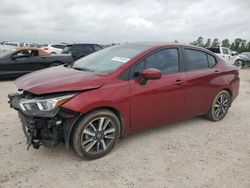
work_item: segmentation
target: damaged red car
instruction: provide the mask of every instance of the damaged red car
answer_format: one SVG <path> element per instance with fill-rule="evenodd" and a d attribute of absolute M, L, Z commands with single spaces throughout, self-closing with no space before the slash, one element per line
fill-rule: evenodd
<path fill-rule="evenodd" d="M 161 43 L 132 43 L 110 47 L 89 55 L 77 61 L 72 65 L 65 65 L 41 70 L 21 77 L 15 81 L 19 93 L 9 94 L 10 106 L 17 110 L 26 136 L 28 145 L 38 149 L 40 145 L 51 148 L 61 143 L 65 144 L 67 151 L 71 145 L 79 156 L 92 159 L 102 157 L 112 149 L 120 137 L 138 130 L 202 115 L 213 121 L 223 120 L 239 91 L 239 73 L 237 68 L 224 62 L 211 52 L 205 49 L 188 45 Z"/>

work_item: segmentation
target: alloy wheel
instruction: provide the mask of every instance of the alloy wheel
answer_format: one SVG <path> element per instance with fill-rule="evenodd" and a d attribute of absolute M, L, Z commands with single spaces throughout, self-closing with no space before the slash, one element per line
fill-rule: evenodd
<path fill-rule="evenodd" d="M 223 93 L 219 95 L 215 103 L 214 108 L 214 112 L 216 117 L 220 119 L 223 118 L 226 114 L 228 110 L 229 106 L 229 99 L 227 94 L 225 93 Z"/>
<path fill-rule="evenodd" d="M 103 152 L 109 148 L 115 140 L 114 141 L 115 137 L 116 131 L 114 123 L 110 118 L 106 117 L 98 117 L 86 125 L 81 135 L 81 143 L 82 149 L 86 152 L 90 154 L 98 154 Z"/>

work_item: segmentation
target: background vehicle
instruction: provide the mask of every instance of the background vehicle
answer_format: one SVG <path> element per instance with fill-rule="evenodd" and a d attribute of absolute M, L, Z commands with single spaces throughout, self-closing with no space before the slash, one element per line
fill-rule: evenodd
<path fill-rule="evenodd" d="M 242 66 L 242 68 L 247 67 L 249 67 L 250 65 L 250 52 L 242 52 L 244 53 L 240 53 L 236 58 L 235 63 L 234 65 L 238 66 Z"/>
<path fill-rule="evenodd" d="M 96 44 L 69 44 L 71 45 L 66 45 L 62 52 L 62 54 L 71 54 L 74 59 L 75 60 L 76 60 L 89 54 L 102 49 L 102 47 L 100 45 Z"/>
<path fill-rule="evenodd" d="M 36 149 L 42 144 L 47 147 L 53 147 L 60 143 L 65 143 L 68 150 L 70 138 L 74 149 L 79 156 L 93 159 L 103 156 L 113 148 L 120 136 L 145 128 L 180 120 L 203 114 L 212 121 L 221 121 L 226 115 L 228 110 L 239 91 L 239 73 L 237 68 L 226 63 L 209 51 L 198 47 L 177 44 L 155 43 L 135 43 L 114 46 L 101 50 L 75 62 L 73 66 L 60 66 L 36 72 L 19 78 L 16 82 L 19 91 L 23 91 L 23 94 L 13 94 L 9 95 L 11 107 L 17 110 L 22 121 L 25 134 L 28 135 L 28 146 L 33 145 Z"/>
<path fill-rule="evenodd" d="M 5 51 L 14 50 L 17 49 L 15 48 L 26 47 L 30 45 L 28 43 L 20 42 L 12 42 L 4 41 L 6 42 L 2 42 L 0 46 L 0 51 Z"/>
<path fill-rule="evenodd" d="M 50 54 L 61 54 L 61 53 L 65 46 L 64 44 L 50 44 L 48 45 L 44 45 L 44 47 L 42 47 L 42 49 Z"/>
<path fill-rule="evenodd" d="M 235 57 L 236 57 L 233 53 L 229 48 L 221 47 L 213 47 L 209 48 L 206 48 L 209 50 L 216 54 L 216 55 L 226 62 L 230 64 L 234 64 L 235 62 Z"/>
<path fill-rule="evenodd" d="M 4 45 L 8 46 L 12 46 L 18 48 L 23 47 L 27 47 L 30 45 L 28 43 L 20 42 L 5 42 Z"/>
<path fill-rule="evenodd" d="M 47 52 L 46 52 L 41 49 L 29 47 L 24 47 L 26 48 L 19 48 L 15 50 L 9 51 L 4 52 L 0 53 L 0 78 L 14 78 L 27 73 L 37 70 L 53 66 L 64 64 L 69 64 L 73 62 L 73 60 L 71 56 L 49 56 Z"/>

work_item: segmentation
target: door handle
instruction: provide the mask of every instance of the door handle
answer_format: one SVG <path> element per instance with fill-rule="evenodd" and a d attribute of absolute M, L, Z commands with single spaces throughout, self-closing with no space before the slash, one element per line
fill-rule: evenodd
<path fill-rule="evenodd" d="M 218 70 L 213 71 L 217 74 L 219 74 L 221 72 Z"/>
<path fill-rule="evenodd" d="M 185 82 L 182 80 L 176 80 L 174 84 L 177 85 L 181 85 Z"/>

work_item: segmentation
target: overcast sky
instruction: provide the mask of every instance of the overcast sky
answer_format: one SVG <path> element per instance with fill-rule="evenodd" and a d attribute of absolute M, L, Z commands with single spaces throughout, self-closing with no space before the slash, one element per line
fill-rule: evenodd
<path fill-rule="evenodd" d="M 54 42 L 89 42 L 102 43 L 145 41 L 172 41 L 177 40 L 180 42 L 188 43 L 195 40 L 200 36 L 207 38 L 213 38 L 217 37 L 221 40 L 225 38 L 234 39 L 238 37 L 250 40 L 250 0 L 199 0 L 133 0 L 91 0 L 91 1 L 77 0 L 0 0 L 0 40 L 36 42 L 43 43 Z"/>

